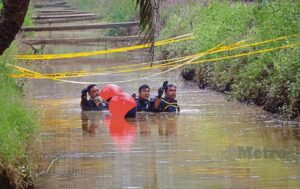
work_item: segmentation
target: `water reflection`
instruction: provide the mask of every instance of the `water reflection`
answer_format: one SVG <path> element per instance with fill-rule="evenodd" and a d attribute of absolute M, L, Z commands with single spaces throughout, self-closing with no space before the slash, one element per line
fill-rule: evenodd
<path fill-rule="evenodd" d="M 177 118 L 178 114 L 174 113 L 166 113 L 159 116 L 159 119 L 155 119 L 157 123 L 158 127 L 158 132 L 160 136 L 176 136 L 177 132 Z"/>
<path fill-rule="evenodd" d="M 227 104 L 226 110 L 220 103 L 222 97 L 209 98 L 215 93 L 208 92 L 204 98 L 212 101 L 199 103 L 203 105 L 196 111 L 184 108 L 180 114 L 164 113 L 157 114 L 153 113 L 139 113 L 136 119 L 124 120 L 112 120 L 108 112 L 80 112 L 77 100 L 60 100 L 54 99 L 31 101 L 42 108 L 41 122 L 43 135 L 42 139 L 48 159 L 54 156 L 59 158 L 49 173 L 37 180 L 38 188 L 125 188 L 135 187 L 140 188 L 179 188 L 262 188 L 277 185 L 281 188 L 295 188 L 299 183 L 299 170 L 297 162 L 283 159 L 257 159 L 239 158 L 237 147 L 244 147 L 251 146 L 254 150 L 267 148 L 274 150 L 291 150 L 295 152 L 299 147 L 299 128 L 295 126 L 290 127 L 270 124 L 271 117 L 256 117 L 257 113 L 250 107 L 244 107 L 237 104 Z M 190 96 L 193 101 L 186 106 L 194 104 L 197 100 L 190 92 Z"/>
<path fill-rule="evenodd" d="M 101 125 L 100 123 L 103 122 L 104 128 L 108 129 L 111 141 L 119 151 L 125 153 L 130 151 L 131 147 L 134 143 L 137 131 L 138 129 L 141 137 L 151 136 L 151 126 L 157 126 L 157 132 L 159 136 L 176 136 L 177 132 L 177 119 L 180 113 L 148 113 L 142 112 L 138 113 L 137 118 L 131 119 L 115 119 L 110 116 L 108 112 L 83 111 L 81 114 L 81 120 L 82 126 L 83 136 L 96 136 L 97 131 L 98 132 Z"/>
<path fill-rule="evenodd" d="M 97 132 L 97 128 L 99 128 L 100 124 L 100 120 L 102 120 L 102 115 L 100 114 L 95 113 L 91 112 L 81 112 L 81 119 L 82 125 L 83 135 L 89 134 L 89 136 L 93 136 Z"/>
<path fill-rule="evenodd" d="M 178 86 L 186 92 L 178 95 L 179 101 L 183 102 L 187 98 L 180 114 L 164 113 L 139 113 L 136 119 L 117 121 L 111 120 L 108 112 L 80 112 L 79 99 L 42 99 L 29 101 L 40 108 L 41 131 L 41 138 L 45 151 L 46 159 L 50 161 L 55 157 L 60 157 L 48 174 L 37 179 L 37 187 L 42 189 L 53 188 L 91 189 L 96 188 L 128 188 L 132 187 L 141 188 L 228 188 L 233 189 L 246 188 L 296 188 L 300 183 L 299 164 L 300 160 L 296 153 L 300 149 L 299 134 L 299 128 L 294 123 L 290 125 L 280 122 L 262 111 L 236 103 L 225 101 L 224 97 L 210 91 L 198 92 L 184 84 Z M 293 159 L 279 158 L 246 158 L 239 158 L 238 146 L 247 149 L 248 146 L 252 147 L 251 155 L 255 157 L 254 151 L 263 149 L 292 151 Z M 48 162 L 43 162 L 47 168 Z"/>
<path fill-rule="evenodd" d="M 129 152 L 131 147 L 134 143 L 136 132 L 136 122 L 132 121 L 130 122 L 124 119 L 115 119 L 110 116 L 108 112 L 105 113 L 101 112 L 96 112 L 90 111 L 86 112 L 84 110 L 81 114 L 82 127 L 83 133 L 84 135 L 89 134 L 89 136 L 97 136 L 95 135 L 99 129 L 100 123 L 103 122 L 103 124 L 104 128 L 108 129 L 111 141 L 120 152 L 125 152 L 123 153 Z"/>

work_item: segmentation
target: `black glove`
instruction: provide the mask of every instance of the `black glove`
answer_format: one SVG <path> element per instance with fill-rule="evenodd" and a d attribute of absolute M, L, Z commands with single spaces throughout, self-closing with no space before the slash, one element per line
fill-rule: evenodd
<path fill-rule="evenodd" d="M 88 92 L 86 88 L 85 88 L 83 89 L 82 89 L 81 93 L 81 97 L 83 97 L 87 96 L 87 92 Z"/>
<path fill-rule="evenodd" d="M 158 96 L 156 97 L 161 98 L 164 92 L 164 87 L 160 87 L 158 90 Z"/>
<path fill-rule="evenodd" d="M 134 92 L 131 96 L 135 99 L 136 99 L 136 94 Z"/>

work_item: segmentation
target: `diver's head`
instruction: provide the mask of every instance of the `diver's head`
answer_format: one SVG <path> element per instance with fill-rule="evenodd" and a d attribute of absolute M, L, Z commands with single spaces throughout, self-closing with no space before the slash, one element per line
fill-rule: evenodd
<path fill-rule="evenodd" d="M 169 84 L 165 89 L 165 97 L 171 99 L 173 99 L 173 101 L 176 97 L 176 86 L 172 84 Z"/>
<path fill-rule="evenodd" d="M 98 87 L 94 84 L 90 84 L 89 86 L 88 84 L 87 91 L 88 93 L 91 98 L 97 98 L 95 97 L 99 96 L 99 91 Z"/>
<path fill-rule="evenodd" d="M 148 85 L 144 84 L 140 86 L 139 89 L 139 98 L 143 99 L 147 99 L 147 101 L 150 97 L 150 87 Z"/>

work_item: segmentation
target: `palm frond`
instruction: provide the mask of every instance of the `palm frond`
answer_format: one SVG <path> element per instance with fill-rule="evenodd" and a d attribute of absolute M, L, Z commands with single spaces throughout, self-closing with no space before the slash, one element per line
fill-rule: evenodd
<path fill-rule="evenodd" d="M 144 41 L 152 43 L 149 52 L 150 61 L 152 62 L 154 58 L 154 44 L 156 35 L 158 30 L 159 20 L 159 9 L 161 2 L 161 0 L 136 0 L 136 5 L 138 9 L 139 6 L 140 25 L 142 32 L 144 32 L 146 37 L 145 37 Z"/>

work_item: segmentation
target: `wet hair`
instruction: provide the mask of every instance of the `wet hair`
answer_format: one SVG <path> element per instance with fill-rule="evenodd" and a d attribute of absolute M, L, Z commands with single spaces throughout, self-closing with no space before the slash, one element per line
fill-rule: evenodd
<path fill-rule="evenodd" d="M 150 89 L 150 87 L 146 84 L 144 84 L 140 86 L 138 92 L 139 90 L 139 94 L 143 89 Z"/>
<path fill-rule="evenodd" d="M 177 87 L 176 86 L 172 84 L 168 84 L 165 88 L 165 92 L 167 92 L 168 89 L 172 87 L 175 87 L 176 90 Z"/>
<path fill-rule="evenodd" d="M 87 89 L 87 90 L 89 93 L 91 89 L 97 85 L 95 84 L 91 84 L 89 85 L 88 85 L 86 89 Z"/>

